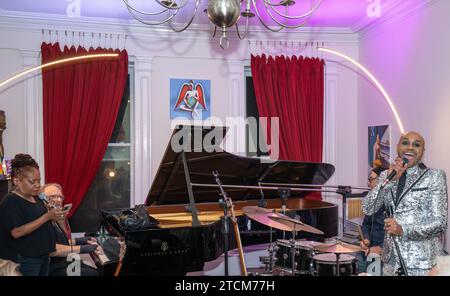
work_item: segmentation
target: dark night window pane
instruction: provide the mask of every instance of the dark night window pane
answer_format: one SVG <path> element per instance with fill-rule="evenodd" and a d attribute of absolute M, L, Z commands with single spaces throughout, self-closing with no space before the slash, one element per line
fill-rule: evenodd
<path fill-rule="evenodd" d="M 84 199 L 70 221 L 72 232 L 92 232 L 98 229 L 100 222 L 100 211 L 103 210 L 117 208 L 130 208 L 130 190 L 131 182 L 130 177 L 131 155 L 131 145 L 130 140 L 131 124 L 130 103 L 131 105 L 130 86 L 130 75 L 128 75 L 126 86 L 121 103 L 113 132 L 108 146 L 96 176 L 87 193 Z"/>
<path fill-rule="evenodd" d="M 247 125 L 246 130 L 246 150 L 247 156 L 267 156 L 270 154 L 264 151 L 267 151 L 264 138 L 260 140 L 260 130 L 261 128 L 259 124 L 259 114 L 257 106 L 255 94 L 253 81 L 252 77 L 247 74 L 245 78 L 246 78 L 246 114 L 247 118 L 255 118 L 257 123 L 256 130 L 251 130 L 251 126 Z M 263 147 L 260 146 L 260 142 L 263 143 Z M 263 151 L 260 148 L 264 148 Z"/>

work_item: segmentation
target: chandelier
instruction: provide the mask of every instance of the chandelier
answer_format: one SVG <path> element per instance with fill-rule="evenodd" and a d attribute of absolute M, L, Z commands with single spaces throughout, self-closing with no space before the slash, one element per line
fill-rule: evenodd
<path fill-rule="evenodd" d="M 222 32 L 219 43 L 223 50 L 229 46 L 228 34 L 228 28 L 235 26 L 237 35 L 241 40 L 247 37 L 250 19 L 257 16 L 262 25 L 267 29 L 273 32 L 278 32 L 284 29 L 295 29 L 305 25 L 310 16 L 319 8 L 322 0 L 224 0 L 208 0 L 207 9 L 204 10 L 207 14 L 210 21 L 214 26 L 213 38 L 215 37 L 218 29 Z M 130 4 L 130 0 L 122 0 L 126 5 L 129 12 L 137 21 L 147 25 L 161 25 L 167 23 L 174 32 L 183 32 L 191 25 L 199 9 L 200 4 L 203 0 L 152 0 L 159 7 L 154 11 L 143 11 Z M 187 9 L 189 2 L 195 2 L 191 12 L 189 14 L 189 18 L 185 24 L 180 27 L 176 27 L 175 18 L 179 11 Z M 242 33 L 239 28 L 238 22 L 242 16 L 246 20 L 242 22 L 246 25 Z M 298 12 L 300 5 L 305 4 L 305 2 L 309 2 L 309 7 L 305 9 L 303 5 L 300 13 Z M 266 19 L 261 13 L 265 13 Z M 292 13 L 293 9 L 297 12 Z"/>

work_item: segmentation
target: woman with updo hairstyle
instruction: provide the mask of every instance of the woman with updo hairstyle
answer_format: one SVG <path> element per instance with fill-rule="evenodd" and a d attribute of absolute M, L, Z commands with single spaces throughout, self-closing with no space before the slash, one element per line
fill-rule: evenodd
<path fill-rule="evenodd" d="M 41 190 L 41 181 L 39 167 L 35 160 L 30 155 L 24 154 L 17 154 L 11 163 L 11 176 L 13 183 L 13 190 L 5 196 L 0 204 L 0 258 L 10 260 L 20 264 L 20 272 L 26 276 L 47 276 L 49 271 L 49 254 L 55 251 L 55 241 L 52 222 L 64 218 L 65 213 L 56 209 L 48 209 L 45 203 L 38 197 Z"/>

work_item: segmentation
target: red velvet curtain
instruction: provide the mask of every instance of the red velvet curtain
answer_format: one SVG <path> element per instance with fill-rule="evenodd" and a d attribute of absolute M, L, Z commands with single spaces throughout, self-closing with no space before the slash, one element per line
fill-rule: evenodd
<path fill-rule="evenodd" d="M 128 72 L 128 56 L 126 51 L 99 48 L 86 50 L 82 47 L 65 47 L 62 51 L 58 43 L 52 44 L 42 43 L 41 47 L 42 57 L 42 64 L 59 59 L 80 55 L 96 53 L 119 53 L 119 59 L 101 59 L 74 63 L 43 70 L 43 115 L 44 137 L 45 175 L 47 183 L 54 182 L 61 184 L 66 197 L 65 202 L 73 205 L 69 217 L 74 213 L 82 201 L 96 174 L 107 148 L 115 123 L 125 86 Z"/>
<path fill-rule="evenodd" d="M 294 56 L 290 58 L 282 56 L 273 57 L 257 56 L 251 56 L 251 66 L 256 99 L 260 117 L 279 117 L 279 150 L 279 159 L 284 160 L 311 162 L 322 162 L 323 138 L 324 77 L 324 63 L 323 59 L 298 57 Z M 321 199 L 320 195 L 313 195 L 308 196 L 313 199 Z M 269 130 L 265 133 L 270 135 Z"/>

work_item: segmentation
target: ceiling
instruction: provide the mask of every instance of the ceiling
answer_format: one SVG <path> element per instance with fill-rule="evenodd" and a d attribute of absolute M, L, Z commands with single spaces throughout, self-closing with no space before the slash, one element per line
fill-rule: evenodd
<path fill-rule="evenodd" d="M 69 6 L 73 7 L 79 2 L 79 13 L 81 17 L 92 17 L 125 20 L 132 19 L 125 5 L 122 0 L 19 0 L 0 0 L 0 9 L 13 12 L 19 12 L 53 14 L 67 16 L 67 11 Z M 324 0 L 316 12 L 308 21 L 306 26 L 315 27 L 340 27 L 351 28 L 367 17 L 367 9 L 372 0 Z M 160 6 L 149 0 L 128 0 L 130 4 L 134 5 L 141 10 L 147 11 L 160 8 Z M 207 15 L 203 11 L 207 5 L 207 0 L 201 1 L 201 7 L 194 20 L 195 24 L 204 24 L 208 23 Z M 183 8 L 187 11 L 177 16 L 174 22 L 181 23 L 187 21 L 190 17 L 190 11 L 196 1 L 190 0 L 190 7 Z M 296 0 L 298 8 L 294 12 L 301 14 L 307 11 L 310 6 L 310 0 Z M 257 18 L 253 18 L 251 24 L 259 25 Z M 256 0 L 258 7 L 263 7 L 262 0 Z M 269 16 L 265 14 L 261 16 L 268 21 Z M 381 3 L 388 2 L 394 0 L 381 0 Z"/>

